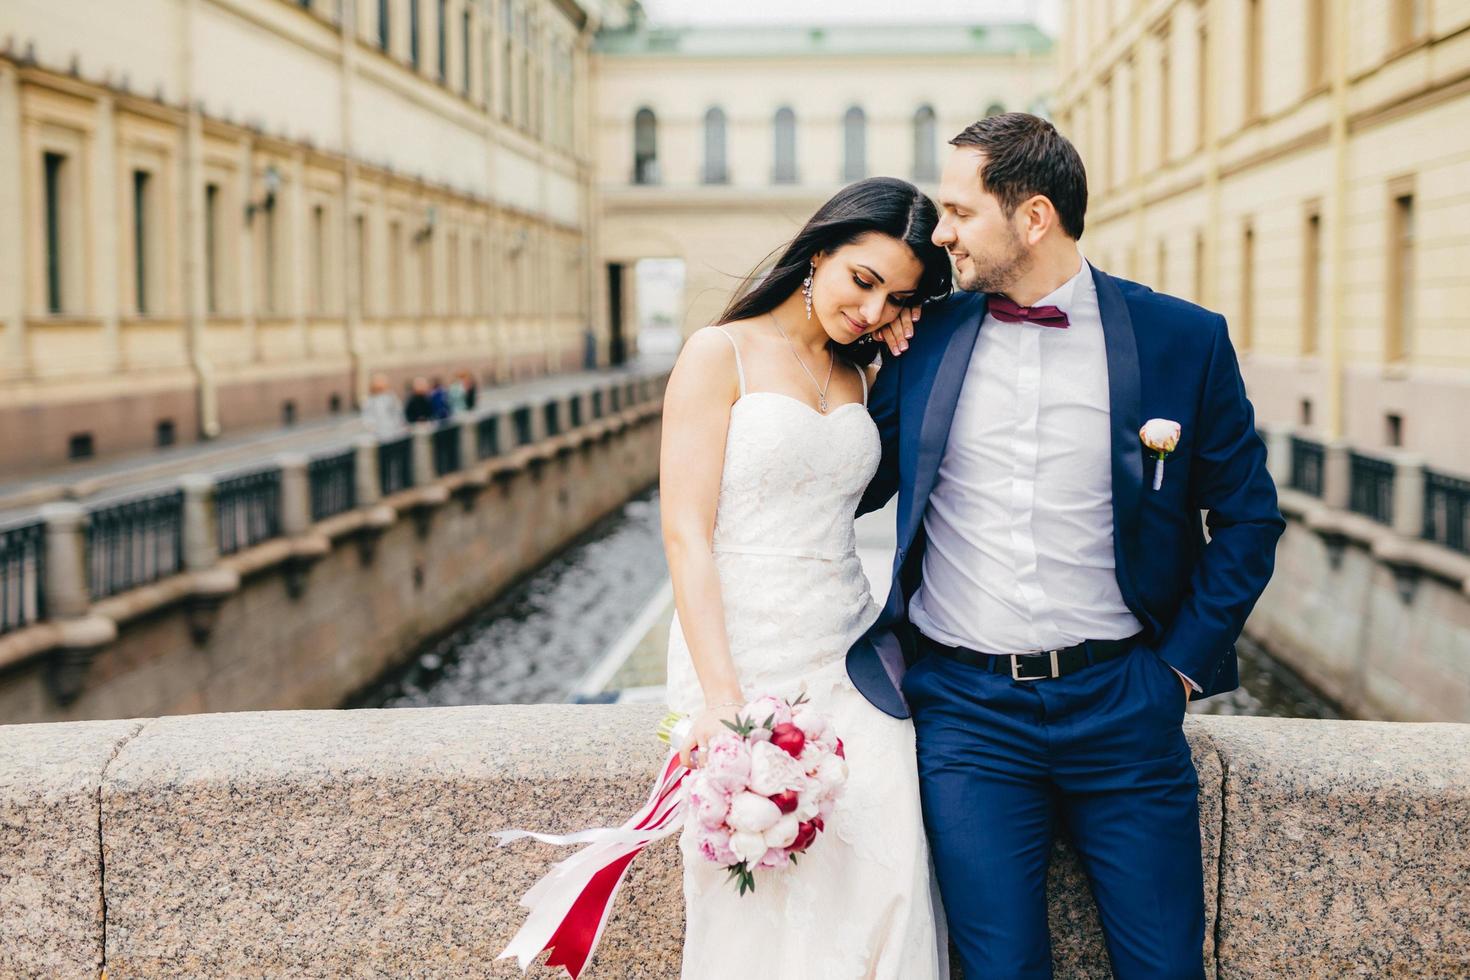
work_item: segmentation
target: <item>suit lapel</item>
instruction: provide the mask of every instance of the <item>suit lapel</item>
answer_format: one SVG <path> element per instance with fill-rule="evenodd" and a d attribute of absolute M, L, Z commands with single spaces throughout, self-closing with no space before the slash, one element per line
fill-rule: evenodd
<path fill-rule="evenodd" d="M 1120 589 L 1129 608 L 1143 621 L 1150 621 L 1139 606 L 1132 578 L 1141 503 L 1144 490 L 1143 457 L 1138 435 L 1142 424 L 1140 368 L 1137 341 L 1131 315 L 1121 291 L 1110 276 L 1092 266 L 1091 271 L 1098 299 L 1105 340 L 1109 393 L 1112 464 L 1112 492 L 1116 573 Z"/>
<path fill-rule="evenodd" d="M 986 308 L 985 298 L 981 295 L 976 302 L 960 304 L 956 312 L 958 319 L 942 344 L 936 347 L 922 371 L 916 372 L 905 393 L 907 410 L 900 417 L 920 418 L 917 432 L 909 431 L 913 469 L 904 482 L 914 487 L 906 510 L 900 514 L 900 547 L 907 548 L 914 539 L 937 475 L 958 399 Z"/>

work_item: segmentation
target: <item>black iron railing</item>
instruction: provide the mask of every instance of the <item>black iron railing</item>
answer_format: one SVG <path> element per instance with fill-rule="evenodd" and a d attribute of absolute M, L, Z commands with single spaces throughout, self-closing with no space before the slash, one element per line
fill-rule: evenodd
<path fill-rule="evenodd" d="M 499 415 L 491 415 L 480 419 L 477 423 L 476 434 L 477 457 L 482 460 L 500 455 Z"/>
<path fill-rule="evenodd" d="M 516 446 L 528 445 L 532 440 L 532 421 L 531 408 L 527 406 L 519 406 L 512 411 L 512 422 L 515 430 Z"/>
<path fill-rule="evenodd" d="M 1322 444 L 1299 437 L 1292 436 L 1291 441 L 1291 488 L 1321 498 L 1323 491 L 1323 475 L 1325 459 L 1325 450 Z"/>
<path fill-rule="evenodd" d="M 582 400 L 580 396 L 573 396 L 569 402 L 569 426 L 574 429 L 580 427 L 583 423 L 583 419 Z"/>
<path fill-rule="evenodd" d="M 181 571 L 183 566 L 183 491 L 177 490 L 90 509 L 86 535 L 89 591 L 93 599 L 102 599 L 158 580 Z"/>
<path fill-rule="evenodd" d="M 380 492 L 384 497 L 414 486 L 414 472 L 412 450 L 412 436 L 405 436 L 398 439 L 378 444 L 378 465 Z"/>
<path fill-rule="evenodd" d="M 546 435 L 551 436 L 558 435 L 561 431 L 560 403 L 556 401 L 546 403 L 543 407 Z"/>
<path fill-rule="evenodd" d="M 594 390 L 591 394 L 591 413 L 593 419 L 601 419 L 604 415 L 604 396 L 602 390 Z"/>
<path fill-rule="evenodd" d="M 216 481 L 215 504 L 218 527 L 218 546 L 221 555 L 229 555 L 279 536 L 281 532 L 281 472 L 278 467 Z"/>
<path fill-rule="evenodd" d="M 622 410 L 624 390 L 621 386 L 615 386 L 609 390 L 611 412 L 617 412 Z"/>
<path fill-rule="evenodd" d="M 350 510 L 356 506 L 356 475 L 357 453 L 354 448 L 343 452 L 310 460 L 308 464 L 312 521 L 319 521 Z"/>
<path fill-rule="evenodd" d="M 1425 469 L 1425 493 L 1423 538 L 1463 553 L 1470 553 L 1470 480 L 1450 476 Z"/>
<path fill-rule="evenodd" d="M 461 425 L 457 423 L 447 423 L 434 430 L 431 435 L 432 456 L 435 475 L 440 476 L 460 470 L 462 466 L 461 437 Z"/>
<path fill-rule="evenodd" d="M 40 621 L 45 615 L 44 587 L 46 526 L 44 522 L 32 522 L 0 530 L 0 635 Z"/>
<path fill-rule="evenodd" d="M 1350 483 L 1349 506 L 1351 510 L 1384 524 L 1392 524 L 1394 500 L 1395 466 L 1388 461 L 1354 452 L 1350 454 Z"/>

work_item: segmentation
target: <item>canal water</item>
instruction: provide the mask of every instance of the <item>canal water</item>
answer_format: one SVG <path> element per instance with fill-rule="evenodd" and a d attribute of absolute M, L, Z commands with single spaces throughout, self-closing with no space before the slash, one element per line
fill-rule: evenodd
<path fill-rule="evenodd" d="M 421 649 L 409 662 L 349 701 L 344 707 L 407 707 L 568 701 L 579 681 L 630 626 L 666 581 L 656 492 L 637 497 L 451 633 Z M 1258 645 L 1242 637 L 1238 645 L 1242 686 L 1237 691 L 1191 706 L 1195 713 L 1312 718 L 1339 718 L 1336 709 Z"/>

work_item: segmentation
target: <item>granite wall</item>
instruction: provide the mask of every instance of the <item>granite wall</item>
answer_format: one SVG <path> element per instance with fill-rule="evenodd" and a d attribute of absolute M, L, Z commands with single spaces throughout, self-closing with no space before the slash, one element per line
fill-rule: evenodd
<path fill-rule="evenodd" d="M 106 977 L 513 977 L 514 964 L 494 959 L 523 919 L 516 900 L 556 857 L 554 849 L 530 842 L 497 848 L 491 832 L 514 825 L 561 831 L 616 822 L 639 805 L 662 754 L 652 732 L 661 710 L 649 706 L 500 707 L 220 714 L 0 728 L 0 976 Z M 1207 960 L 1216 977 L 1466 976 L 1470 968 L 1470 726 L 1192 717 L 1185 721 L 1200 772 L 1208 916 Z M 638 860 L 588 976 L 637 980 L 678 976 L 681 904 L 676 846 L 665 840 Z M 1058 977 L 1108 976 L 1094 909 L 1075 862 L 1061 843 L 1050 886 Z"/>

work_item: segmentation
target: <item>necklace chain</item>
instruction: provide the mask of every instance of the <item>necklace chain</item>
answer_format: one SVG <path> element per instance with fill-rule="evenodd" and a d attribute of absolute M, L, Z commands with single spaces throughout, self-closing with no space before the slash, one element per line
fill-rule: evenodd
<path fill-rule="evenodd" d="M 768 313 L 768 315 L 800 366 L 807 375 L 817 390 L 819 412 L 825 414 L 828 408 L 827 395 L 832 377 L 835 363 L 835 356 L 828 345 L 829 365 L 825 384 L 818 384 L 815 377 L 806 365 L 773 313 Z"/>

